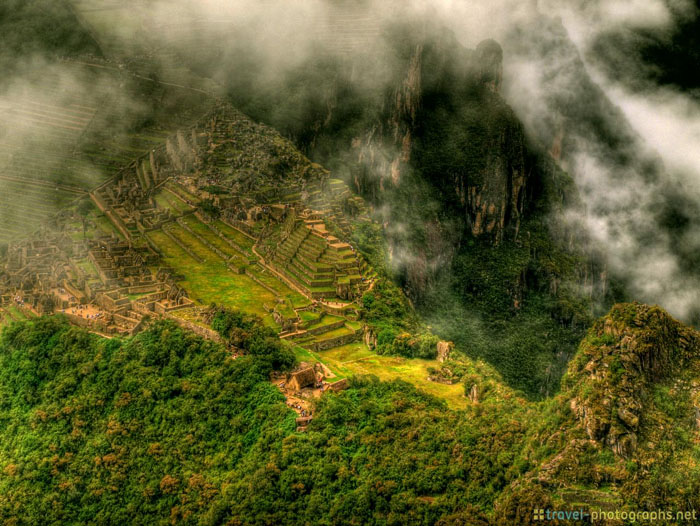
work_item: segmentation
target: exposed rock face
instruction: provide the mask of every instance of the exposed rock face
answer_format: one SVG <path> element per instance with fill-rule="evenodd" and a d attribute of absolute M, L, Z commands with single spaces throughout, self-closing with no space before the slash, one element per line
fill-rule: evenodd
<path fill-rule="evenodd" d="M 480 81 L 489 87 L 493 92 L 499 93 L 501 87 L 503 72 L 503 51 L 500 45 L 491 38 L 480 43 L 476 49 L 476 58 L 479 68 Z"/>
<path fill-rule="evenodd" d="M 364 329 L 363 339 L 364 343 L 372 350 L 377 347 L 378 339 L 376 334 L 366 325 Z"/>
<path fill-rule="evenodd" d="M 354 177 L 357 191 L 381 202 L 383 192 L 405 185 L 410 172 L 418 174 L 463 213 L 464 220 L 473 236 L 489 236 L 496 244 L 504 238 L 507 227 L 512 225 L 516 233 L 524 207 L 529 171 L 526 167 L 526 150 L 523 129 L 515 115 L 499 95 L 502 76 L 503 50 L 493 39 L 482 42 L 475 51 L 464 49 L 453 37 L 429 38 L 414 45 L 404 62 L 403 71 L 386 97 L 383 116 L 368 127 L 364 134 L 353 139 L 353 146 L 360 169 Z"/>
<path fill-rule="evenodd" d="M 473 384 L 471 388 L 469 390 L 468 397 L 472 403 L 476 403 L 475 404 L 479 402 L 479 389 L 477 384 Z"/>
<path fill-rule="evenodd" d="M 488 235 L 497 243 L 503 239 L 507 225 L 512 224 L 517 233 L 524 207 L 527 178 L 523 129 L 514 117 L 505 123 L 489 123 L 487 145 L 484 154 L 486 159 L 480 184 L 470 184 L 468 177 L 459 177 L 457 182 L 460 197 L 466 194 L 466 199 L 462 199 L 471 225 L 471 231 L 474 236 Z"/>
<path fill-rule="evenodd" d="M 424 50 L 424 45 L 420 43 L 413 46 L 403 77 L 397 80 L 396 86 L 392 88 L 386 102 L 386 114 L 381 121 L 372 123 L 363 136 L 355 138 L 352 146 L 357 150 L 357 163 L 374 176 L 378 175 L 380 179 L 379 184 L 380 190 L 384 190 L 386 184 L 399 185 L 403 175 L 409 167 L 413 144 L 413 134 L 416 126 L 422 93 L 422 69 Z M 358 191 L 367 190 L 364 183 L 356 175 L 355 182 Z"/>
<path fill-rule="evenodd" d="M 648 392 L 652 385 L 688 367 L 700 357 L 700 339 L 697 332 L 679 323 L 659 308 L 636 304 L 616 305 L 609 315 L 596 324 L 582 346 L 582 357 L 574 363 L 568 384 L 573 384 L 573 396 L 569 402 L 572 411 L 590 439 L 608 446 L 619 456 L 627 458 L 634 453 L 638 445 L 638 434 L 644 419 Z"/>
<path fill-rule="evenodd" d="M 445 341 L 441 341 L 437 343 L 437 356 L 438 362 L 444 362 L 449 360 L 452 351 L 454 347 L 454 343 Z"/>

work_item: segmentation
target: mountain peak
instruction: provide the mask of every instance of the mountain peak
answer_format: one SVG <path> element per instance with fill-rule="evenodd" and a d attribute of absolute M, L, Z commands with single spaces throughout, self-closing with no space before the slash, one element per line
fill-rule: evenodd
<path fill-rule="evenodd" d="M 637 303 L 616 304 L 610 312 L 593 326 L 574 360 L 564 381 L 565 392 L 570 394 L 570 406 L 589 438 L 610 447 L 619 456 L 628 457 L 636 450 L 640 428 L 645 425 L 644 419 L 650 403 L 648 393 L 655 384 L 685 372 L 697 370 L 700 353 L 700 336 L 697 331 L 683 325 L 658 306 L 650 306 Z"/>

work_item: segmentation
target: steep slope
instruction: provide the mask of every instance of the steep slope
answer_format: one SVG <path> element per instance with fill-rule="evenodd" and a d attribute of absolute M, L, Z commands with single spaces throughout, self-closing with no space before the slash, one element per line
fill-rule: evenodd
<path fill-rule="evenodd" d="M 698 507 L 699 453 L 697 446 L 700 434 L 700 333 L 676 321 L 660 308 L 639 304 L 618 304 L 605 316 L 594 324 L 573 360 L 563 381 L 562 393 L 551 403 L 551 410 L 558 414 L 558 420 L 543 419 L 533 435 L 531 459 L 538 459 L 537 467 L 511 486 L 502 500 L 500 513 L 511 520 L 535 508 L 574 509 L 580 504 L 591 510 L 646 511 L 665 510 L 683 513 Z"/>
<path fill-rule="evenodd" d="M 541 12 L 534 11 L 503 38 L 513 87 L 508 95 L 534 137 L 574 176 L 587 209 L 582 216 L 591 235 L 606 246 L 609 273 L 627 289 L 629 298 L 647 302 L 658 302 L 686 321 L 698 323 L 700 309 L 695 298 L 685 293 L 700 283 L 696 264 L 700 251 L 694 240 L 700 230 L 697 196 L 692 188 L 692 170 L 673 160 L 680 152 L 653 138 L 661 122 L 638 118 L 638 112 L 630 102 L 632 95 L 619 95 L 618 87 L 626 84 L 631 90 L 647 88 L 647 100 L 664 100 L 663 89 L 650 87 L 644 73 L 661 74 L 666 65 L 662 62 L 650 72 L 645 65 L 635 66 L 634 51 L 626 44 L 607 41 L 604 33 L 590 50 L 579 50 L 561 20 Z M 600 87 L 593 78 L 601 71 L 588 72 L 588 60 L 596 67 L 616 69 Z M 596 52 L 604 49 L 625 56 L 626 66 Z M 662 272 L 654 265 L 660 258 L 673 262 Z M 666 113 L 652 104 L 649 108 L 650 115 Z M 530 76 L 526 82 L 519 83 L 514 79 L 520 75 Z M 630 79 L 630 68 L 638 81 L 637 87 Z M 653 147 L 663 147 L 666 151 L 655 152 Z M 595 12 L 596 2 L 588 2 Z M 645 256 L 653 253 L 654 257 L 646 261 Z M 586 64 L 581 54 L 587 51 Z"/>
<path fill-rule="evenodd" d="M 37 0 L 9 0 L 0 7 L 0 65 L 4 73 L 3 77 L 0 81 L 0 88 L 11 79 L 15 69 L 23 61 L 29 62 L 44 59 L 50 59 L 60 56 L 74 56 L 87 54 L 102 55 L 99 46 L 85 28 L 81 27 L 67 3 L 62 0 L 57 1 Z"/>
<path fill-rule="evenodd" d="M 385 83 L 382 97 L 370 98 L 339 71 L 335 80 L 338 100 L 309 129 L 316 130 L 312 138 L 301 134 L 312 155 L 347 176 L 357 191 L 375 204 L 384 227 L 396 278 L 419 309 L 445 338 L 456 340 L 465 349 L 494 363 L 510 382 L 533 394 L 552 392 L 591 315 L 591 303 L 608 301 L 609 287 L 603 266 L 580 228 L 564 220 L 563 207 L 577 206 L 578 195 L 571 179 L 526 136 L 521 123 L 499 94 L 502 65 L 502 48 L 492 40 L 481 43 L 475 51 L 465 49 L 449 34 L 427 24 L 392 27 L 384 43 L 389 49 L 392 78 Z M 377 113 L 350 117 L 342 108 L 358 104 L 373 106 Z M 496 335 L 505 333 L 524 336 L 505 342 Z"/>
<path fill-rule="evenodd" d="M 148 152 L 162 144 L 170 133 L 210 109 L 214 102 L 201 87 L 161 82 L 154 68 L 140 76 L 130 64 L 104 57 L 99 44 L 76 16 L 70 4 L 64 1 L 14 0 L 0 6 L 0 63 L 3 73 L 0 83 L 0 107 L 3 117 L 0 127 L 0 245 L 34 231 L 60 211 L 112 176 L 133 158 Z"/>
<path fill-rule="evenodd" d="M 700 337 L 656 307 L 623 303 L 594 325 L 570 368 L 562 394 L 553 400 L 531 403 L 515 395 L 488 366 L 471 364 L 467 384 L 471 396 L 465 410 L 455 411 L 403 381 L 381 382 L 374 378 L 354 378 L 345 392 L 324 394 L 313 407 L 313 419 L 305 433 L 295 432 L 295 415 L 268 379 L 271 370 L 291 366 L 291 355 L 269 330 L 243 316 L 232 316 L 238 358 L 219 344 L 205 341 L 169 323 L 159 323 L 134 338 L 105 340 L 52 317 L 9 325 L 0 339 L 0 384 L 3 432 L 0 436 L 0 518 L 9 523 L 106 522 L 151 523 L 160 521 L 249 524 L 319 524 L 519 525 L 532 523 L 535 509 L 636 512 L 659 510 L 687 513 L 698 508 L 700 373 Z"/>

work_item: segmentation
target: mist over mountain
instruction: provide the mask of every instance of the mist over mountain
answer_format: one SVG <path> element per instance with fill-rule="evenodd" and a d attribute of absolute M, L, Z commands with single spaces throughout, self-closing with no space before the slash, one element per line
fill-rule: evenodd
<path fill-rule="evenodd" d="M 700 372 L 699 368 L 700 262 L 700 4 L 691 0 L 501 0 L 462 2 L 447 0 L 9 0 L 0 7 L 0 429 L 0 519 L 6 523 L 403 524 L 534 524 L 538 510 L 586 510 L 593 524 L 624 524 L 634 514 L 666 509 L 688 514 L 699 508 Z M 627 512 L 622 522 L 605 514 Z"/>

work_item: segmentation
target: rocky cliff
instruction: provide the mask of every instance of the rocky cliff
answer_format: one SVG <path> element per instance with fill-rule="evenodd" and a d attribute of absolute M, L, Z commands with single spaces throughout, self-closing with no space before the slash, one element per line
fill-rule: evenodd
<path fill-rule="evenodd" d="M 483 41 L 475 51 L 463 48 L 451 34 L 436 36 L 424 32 L 421 38 L 413 38 L 410 48 L 395 48 L 397 77 L 389 86 L 379 116 L 359 135 L 353 138 L 352 145 L 357 164 L 353 181 L 358 192 L 372 195 L 380 202 L 385 200 L 383 193 L 411 183 L 408 172 L 415 171 L 448 203 L 461 213 L 469 231 L 476 237 L 485 237 L 497 244 L 503 239 L 509 226 L 516 234 L 525 206 L 529 170 L 527 166 L 525 140 L 522 126 L 500 95 L 503 53 L 499 44 L 492 40 Z"/>
<path fill-rule="evenodd" d="M 679 323 L 658 307 L 631 304 L 616 306 L 608 316 L 596 323 L 579 351 L 578 357 L 570 367 L 564 386 L 571 394 L 570 408 L 589 438 L 612 449 L 619 457 L 631 457 L 637 448 L 640 431 L 647 413 L 651 408 L 650 391 L 660 383 L 689 371 L 698 372 L 700 363 L 700 335 L 694 330 Z"/>
<path fill-rule="evenodd" d="M 537 500 L 556 508 L 584 502 L 587 509 L 636 510 L 674 507 L 678 510 L 691 509 L 698 504 L 698 469 L 696 444 L 700 438 L 700 333 L 680 323 L 659 307 L 635 303 L 615 305 L 608 315 L 597 321 L 584 339 L 563 380 L 561 394 L 543 405 L 540 412 L 540 422 L 534 426 L 528 455 L 533 462 L 533 468 L 507 491 L 499 507 L 503 518 L 513 518 Z"/>

